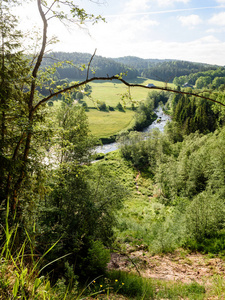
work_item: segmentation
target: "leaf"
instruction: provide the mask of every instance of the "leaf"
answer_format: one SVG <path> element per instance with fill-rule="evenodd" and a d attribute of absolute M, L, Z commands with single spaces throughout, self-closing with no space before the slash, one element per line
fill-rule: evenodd
<path fill-rule="evenodd" d="M 14 298 L 17 296 L 19 288 L 19 278 L 16 278 L 13 289 L 13 294 Z"/>

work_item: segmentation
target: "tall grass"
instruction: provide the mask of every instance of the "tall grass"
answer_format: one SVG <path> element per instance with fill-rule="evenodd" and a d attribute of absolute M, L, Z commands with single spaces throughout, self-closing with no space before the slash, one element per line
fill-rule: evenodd
<path fill-rule="evenodd" d="M 204 286 L 197 284 L 199 283 L 194 282 L 190 284 L 186 284 L 173 282 L 163 281 L 151 279 L 143 278 L 131 273 L 122 272 L 118 271 L 112 271 L 109 273 L 109 277 L 113 283 L 115 280 L 118 287 L 118 293 L 128 296 L 131 299 L 141 300 L 159 299 L 195 299 L 204 299 L 205 295 L 205 290 Z"/>

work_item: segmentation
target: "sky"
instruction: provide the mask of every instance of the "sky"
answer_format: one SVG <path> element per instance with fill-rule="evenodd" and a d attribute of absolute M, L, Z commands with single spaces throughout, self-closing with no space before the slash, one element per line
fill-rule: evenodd
<path fill-rule="evenodd" d="M 50 51 L 80 52 L 89 53 L 93 53 L 97 49 L 96 54 L 106 57 L 111 57 L 136 56 L 141 58 L 164 59 L 175 59 L 221 65 L 225 65 L 225 0 L 77 0 L 73 2 L 90 13 L 103 16 L 107 22 L 100 22 L 94 25 L 90 23 L 80 26 L 73 24 L 68 28 L 59 22 L 53 19 L 49 21 L 48 37 L 50 38 L 54 35 L 58 36 L 59 42 L 48 47 Z M 32 1 L 29 3 L 25 3 L 23 7 L 17 8 L 16 12 L 20 17 L 20 25 L 22 29 L 28 29 L 32 30 L 41 26 L 41 19 L 38 13 L 36 1 Z"/>

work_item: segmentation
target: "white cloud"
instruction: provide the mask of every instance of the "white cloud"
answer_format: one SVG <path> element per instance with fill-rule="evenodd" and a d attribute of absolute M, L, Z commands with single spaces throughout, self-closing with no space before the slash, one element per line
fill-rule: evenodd
<path fill-rule="evenodd" d="M 219 33 L 224 33 L 225 31 L 225 27 L 221 27 L 217 28 L 209 28 L 207 31 L 206 29 L 206 33 L 212 34 Z"/>
<path fill-rule="evenodd" d="M 137 12 L 144 11 L 150 7 L 148 3 L 149 3 L 149 0 L 131 0 L 127 2 L 125 2 L 124 12 L 129 13 L 133 13 Z"/>
<path fill-rule="evenodd" d="M 220 26 L 225 26 L 225 12 L 220 12 L 222 13 L 215 14 L 209 21 L 210 24 Z"/>
<path fill-rule="evenodd" d="M 137 19 L 132 16 L 126 15 L 122 17 L 116 17 L 110 22 L 106 24 L 98 24 L 91 28 L 91 35 L 100 43 L 107 40 L 112 45 L 117 45 L 119 44 L 123 46 L 130 43 L 138 43 L 138 40 L 142 38 L 145 39 L 151 32 L 151 30 L 160 24 L 158 22 L 151 19 L 147 16 L 138 17 Z"/>
<path fill-rule="evenodd" d="M 217 0 L 215 1 L 221 4 L 225 4 L 225 0 Z"/>
<path fill-rule="evenodd" d="M 149 41 L 141 43 L 129 49 L 129 54 L 127 53 L 125 54 L 123 50 L 123 55 L 133 55 L 138 52 L 140 57 L 147 58 L 175 59 L 191 61 L 208 63 L 221 65 L 225 65 L 225 59 L 224 55 L 225 49 L 225 42 L 222 42 L 216 39 L 212 36 L 208 36 L 201 39 L 195 40 L 188 42 L 180 43 L 182 42 L 166 42 L 161 40 Z M 122 51 L 122 49 L 119 50 Z"/>
<path fill-rule="evenodd" d="M 197 15 L 191 14 L 193 15 L 185 16 L 179 16 L 178 19 L 181 23 L 182 25 L 190 28 L 194 28 L 196 26 L 202 23 L 202 19 Z"/>
<path fill-rule="evenodd" d="M 170 6 L 176 3 L 183 3 L 185 4 L 191 1 L 189 0 L 156 0 L 156 1 L 159 6 L 164 6 L 162 7 L 169 6 Z"/>

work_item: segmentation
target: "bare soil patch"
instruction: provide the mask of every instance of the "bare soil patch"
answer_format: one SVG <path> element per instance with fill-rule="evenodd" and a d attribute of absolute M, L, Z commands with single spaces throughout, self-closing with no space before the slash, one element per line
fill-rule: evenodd
<path fill-rule="evenodd" d="M 137 272 L 137 267 L 141 276 L 148 278 L 173 281 L 187 283 L 196 282 L 200 284 L 204 284 L 205 286 L 210 285 L 211 280 L 214 275 L 219 275 L 225 279 L 225 261 L 219 258 L 211 258 L 207 255 L 203 255 L 199 253 L 188 253 L 183 250 L 178 250 L 171 254 L 159 255 L 152 255 L 148 252 L 141 249 L 128 249 L 129 256 L 118 253 L 111 253 L 111 260 L 107 267 L 110 269 L 115 269 L 130 272 Z"/>

